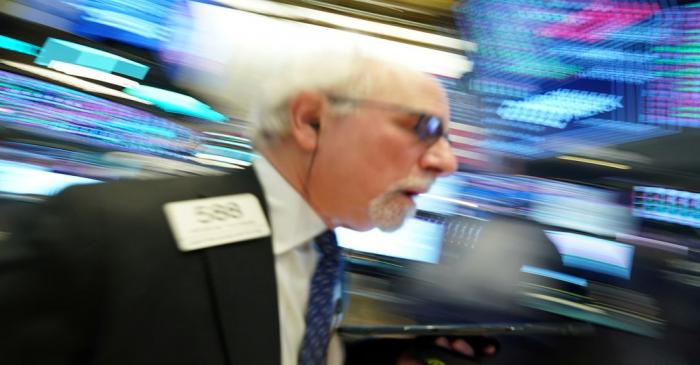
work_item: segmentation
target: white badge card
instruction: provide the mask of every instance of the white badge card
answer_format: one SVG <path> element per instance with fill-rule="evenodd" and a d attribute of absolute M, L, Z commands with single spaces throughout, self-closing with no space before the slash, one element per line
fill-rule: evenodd
<path fill-rule="evenodd" d="M 175 238 L 178 248 L 182 251 L 190 251 L 263 237 L 270 236 L 270 228 L 260 203 L 256 196 L 251 193 L 240 194 L 168 203 L 164 205 L 165 214 Z"/>

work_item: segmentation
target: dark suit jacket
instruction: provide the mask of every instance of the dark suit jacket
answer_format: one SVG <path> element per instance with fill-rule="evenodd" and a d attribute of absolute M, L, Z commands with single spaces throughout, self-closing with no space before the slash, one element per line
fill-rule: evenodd
<path fill-rule="evenodd" d="M 248 192 L 257 195 L 263 208 L 267 208 L 260 186 L 252 169 L 223 176 L 183 178 L 154 181 L 131 181 L 69 188 L 40 207 L 40 211 L 16 229 L 10 241 L 0 245 L 0 364 L 72 364 L 166 365 L 187 364 L 278 364 L 280 356 L 276 286 L 271 241 L 269 237 L 188 252 L 178 251 L 162 208 L 168 202 Z"/>

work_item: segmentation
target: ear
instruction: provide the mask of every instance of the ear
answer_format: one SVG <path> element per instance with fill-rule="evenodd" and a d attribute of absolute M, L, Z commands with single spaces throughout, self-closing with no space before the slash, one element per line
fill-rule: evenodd
<path fill-rule="evenodd" d="M 291 99 L 289 103 L 290 129 L 290 133 L 292 137 L 301 148 L 306 151 L 313 151 L 317 146 L 322 113 L 324 104 L 322 95 L 312 92 L 301 92 Z"/>

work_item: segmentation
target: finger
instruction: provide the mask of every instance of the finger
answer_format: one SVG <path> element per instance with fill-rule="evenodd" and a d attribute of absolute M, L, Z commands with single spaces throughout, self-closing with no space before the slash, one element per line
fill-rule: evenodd
<path fill-rule="evenodd" d="M 475 352 L 473 348 L 469 343 L 462 339 L 458 339 L 453 342 L 451 346 L 454 351 L 457 351 L 467 356 L 474 356 Z"/>
<path fill-rule="evenodd" d="M 482 349 L 483 354 L 486 355 L 490 356 L 495 354 L 497 350 L 495 345 L 488 345 Z"/>
<path fill-rule="evenodd" d="M 438 346 L 448 349 L 451 349 L 451 346 L 449 340 L 445 337 L 438 337 L 435 341 L 434 343 Z"/>

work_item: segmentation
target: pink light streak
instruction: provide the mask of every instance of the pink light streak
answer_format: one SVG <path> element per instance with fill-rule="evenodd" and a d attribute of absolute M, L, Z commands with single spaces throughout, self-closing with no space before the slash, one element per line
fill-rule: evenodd
<path fill-rule="evenodd" d="M 560 22 L 541 28 L 537 32 L 541 37 L 558 38 L 593 43 L 606 39 L 609 35 L 621 29 L 645 20 L 659 10 L 658 4 L 652 3 L 641 4 L 637 3 L 616 3 L 609 1 L 601 0 L 593 3 L 583 10 L 570 14 Z"/>

